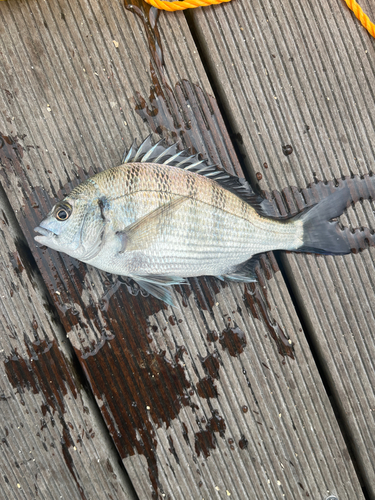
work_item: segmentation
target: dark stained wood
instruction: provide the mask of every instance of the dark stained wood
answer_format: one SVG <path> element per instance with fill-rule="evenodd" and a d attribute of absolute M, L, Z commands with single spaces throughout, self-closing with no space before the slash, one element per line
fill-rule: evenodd
<path fill-rule="evenodd" d="M 1 179 L 19 223 L 37 263 L 64 328 L 92 390 L 113 441 L 140 498 L 302 498 L 323 498 L 333 492 L 343 499 L 363 498 L 348 452 L 273 253 L 262 257 L 258 270 L 259 283 L 252 288 L 241 285 L 224 286 L 213 279 L 191 279 L 188 286 L 175 289 L 174 296 L 180 308 L 172 309 L 145 295 L 131 283 L 124 284 L 66 256 L 35 245 L 33 229 L 60 197 L 90 174 L 119 163 L 125 146 L 130 146 L 134 137 L 143 138 L 152 131 L 171 142 L 177 139 L 231 172 L 243 173 L 183 14 L 161 15 L 157 27 L 152 13 L 126 11 L 120 2 L 8 2 L 0 4 L 2 48 L 0 98 L 3 151 Z"/>
<path fill-rule="evenodd" d="M 0 250 L 2 255 L 0 297 L 1 333 L 1 384 L 0 388 L 1 416 L 1 498 L 54 499 L 69 497 L 76 500 L 118 498 L 136 498 L 126 473 L 118 466 L 118 457 L 108 436 L 94 400 L 82 383 L 87 384 L 75 364 L 74 356 L 59 321 L 52 312 L 53 306 L 30 251 L 1 189 L 0 194 Z"/>

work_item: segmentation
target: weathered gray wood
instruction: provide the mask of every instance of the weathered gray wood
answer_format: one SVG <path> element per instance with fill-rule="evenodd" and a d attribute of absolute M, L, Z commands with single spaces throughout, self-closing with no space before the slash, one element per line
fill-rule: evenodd
<path fill-rule="evenodd" d="M 0 388 L 1 442 L 1 498 L 50 499 L 68 498 L 79 499 L 136 498 L 126 473 L 118 464 L 118 457 L 93 398 L 82 385 L 82 374 L 76 371 L 73 362 L 74 356 L 59 321 L 51 313 L 52 305 L 33 258 L 1 188 L 0 193 L 0 252 L 2 257 L 0 287 L 0 300 L 1 384 Z"/>
<path fill-rule="evenodd" d="M 374 171 L 375 137 L 374 133 L 375 113 L 374 87 L 375 75 L 375 42 L 340 0 L 327 3 L 303 1 L 297 2 L 255 1 L 250 7 L 242 2 L 232 2 L 219 8 L 197 11 L 192 14 L 192 24 L 229 124 L 237 135 L 237 145 L 252 179 L 265 191 L 279 190 L 291 186 L 302 188 L 318 179 L 327 181 L 355 174 L 367 174 Z M 289 277 L 297 305 L 317 354 L 343 424 L 369 498 L 375 498 L 375 372 L 374 368 L 375 350 L 374 324 L 375 282 L 374 247 L 360 254 L 341 257 L 321 257 L 291 254 L 285 257 Z M 355 228 L 365 227 L 374 229 L 374 199 L 357 203 L 341 221 Z M 359 3 L 374 21 L 374 3 L 366 0 Z M 297 189 L 296 197 L 286 196 L 285 200 L 295 204 L 304 202 Z M 283 145 L 291 145 L 294 152 L 289 156 L 284 156 Z M 375 180 L 374 176 L 364 179 L 374 190 Z"/>
<path fill-rule="evenodd" d="M 140 498 L 274 498 L 325 498 L 331 491 L 342 499 L 362 498 L 361 489 L 285 285 L 272 255 L 262 260 L 257 288 L 245 289 L 243 285 L 222 287 L 214 280 L 191 280 L 189 287 L 173 292 L 181 308 L 174 311 L 153 299 L 143 297 L 130 284 L 127 288 L 66 256 L 35 246 L 32 229 L 58 198 L 90 172 L 118 164 L 125 144 L 130 145 L 134 136 L 145 137 L 153 128 L 170 140 L 177 137 L 231 171 L 242 172 L 239 165 L 184 18 L 183 14 L 161 15 L 160 29 L 166 68 L 158 64 L 156 50 L 151 68 L 146 32 L 141 22 L 131 12 L 125 12 L 119 2 L 74 1 L 66 2 L 9 2 L 0 5 L 2 50 L 1 71 L 1 126 L 5 135 L 19 135 L 10 146 L 10 153 L 20 145 L 18 156 L 3 159 L 2 181 L 37 262 L 65 329 L 89 381 L 116 447 Z M 280 344 L 291 355 L 291 346 L 283 331 L 294 345 L 294 359 L 279 355 Z"/>

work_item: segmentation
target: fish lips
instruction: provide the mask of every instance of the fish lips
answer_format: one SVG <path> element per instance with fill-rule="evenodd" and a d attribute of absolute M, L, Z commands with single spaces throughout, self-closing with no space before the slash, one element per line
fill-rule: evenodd
<path fill-rule="evenodd" d="M 57 236 L 55 233 L 47 229 L 40 226 L 34 227 L 34 231 L 40 234 L 42 236 L 35 236 L 34 239 L 39 243 L 49 246 L 49 244 L 48 244 L 51 240 L 53 238 Z"/>

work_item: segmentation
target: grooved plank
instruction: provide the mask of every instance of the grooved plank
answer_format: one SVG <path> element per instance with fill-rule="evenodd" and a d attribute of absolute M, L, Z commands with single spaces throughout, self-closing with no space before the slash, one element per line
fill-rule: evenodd
<path fill-rule="evenodd" d="M 150 56 L 149 45 L 157 41 L 132 12 L 125 12 L 119 2 L 8 2 L 0 5 L 3 58 L 1 62 L 1 125 L 4 135 L 18 136 L 5 142 L 2 173 L 2 182 L 48 288 L 65 329 L 90 384 L 109 431 L 140 498 L 276 498 L 324 497 L 330 491 L 345 499 L 363 497 L 330 405 L 273 254 L 262 257 L 258 285 L 246 288 L 242 285 L 224 286 L 212 279 L 191 279 L 188 286 L 174 289 L 174 297 L 180 308 L 174 310 L 143 294 L 131 283 L 122 286 L 116 277 L 109 277 L 60 253 L 35 247 L 33 229 L 58 198 L 90 174 L 119 163 L 125 144 L 129 146 L 134 136 L 144 137 L 151 131 L 203 152 L 211 161 L 240 174 L 241 170 L 183 14 L 162 15 L 159 24 L 165 67 L 159 63 L 156 49 Z"/>
<path fill-rule="evenodd" d="M 364 200 L 350 207 L 340 220 L 345 225 L 357 230 L 355 236 L 363 242 L 359 247 L 372 246 L 359 254 L 342 257 L 326 257 L 290 254 L 283 257 L 293 292 L 336 404 L 369 498 L 375 498 L 375 371 L 374 312 L 375 294 L 374 205 L 375 189 L 374 166 L 375 138 L 374 134 L 375 104 L 373 84 L 375 75 L 375 42 L 340 0 L 329 3 L 254 1 L 250 10 L 241 2 L 232 2 L 222 8 L 193 12 L 191 21 L 228 122 L 236 134 L 237 147 L 243 155 L 243 162 L 254 182 L 266 191 L 281 190 L 291 185 L 299 189 L 283 191 L 282 203 L 286 210 L 295 210 L 295 206 L 314 199 L 309 190 L 299 191 L 308 184 L 351 176 L 344 181 L 349 183 L 353 201 Z M 374 3 L 365 0 L 360 6 L 374 19 Z M 291 144 L 294 153 L 286 157 L 281 148 Z M 365 175 L 363 180 L 352 175 Z"/>
<path fill-rule="evenodd" d="M 49 499 L 70 498 L 79 500 L 117 498 L 136 499 L 128 477 L 118 464 L 118 457 L 92 397 L 82 385 L 82 378 L 75 368 L 71 349 L 67 344 L 65 334 L 58 320 L 51 312 L 52 305 L 29 248 L 24 240 L 12 211 L 5 201 L 5 193 L 0 189 L 0 251 L 2 255 L 0 297 L 1 384 L 0 388 L 1 436 L 1 498 Z"/>

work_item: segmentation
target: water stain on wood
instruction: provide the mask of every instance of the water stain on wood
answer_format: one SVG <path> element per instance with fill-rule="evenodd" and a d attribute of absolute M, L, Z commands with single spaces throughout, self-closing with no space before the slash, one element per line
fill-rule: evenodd
<path fill-rule="evenodd" d="M 248 310 L 255 319 L 263 320 L 266 327 L 272 338 L 275 342 L 278 348 L 278 352 L 283 356 L 287 356 L 294 360 L 294 356 L 292 344 L 286 336 L 278 323 L 271 317 L 269 309 L 259 290 L 259 284 L 252 283 L 244 285 L 244 293 L 243 300 Z"/>
<path fill-rule="evenodd" d="M 164 62 L 161 39 L 159 30 L 157 25 L 159 17 L 161 11 L 154 7 L 139 0 L 124 0 L 124 5 L 126 9 L 135 14 L 140 18 L 144 26 L 151 54 L 154 56 L 154 62 L 163 66 Z"/>
<path fill-rule="evenodd" d="M 214 433 L 219 433 L 220 437 L 225 440 L 226 425 L 224 419 L 219 413 L 217 410 L 213 410 L 212 415 L 207 424 L 207 429 Z"/>
<path fill-rule="evenodd" d="M 50 341 L 43 339 L 38 339 L 32 343 L 25 334 L 24 339 L 26 347 L 27 357 L 23 358 L 15 349 L 12 355 L 7 357 L 4 362 L 5 371 L 9 381 L 13 387 L 17 389 L 20 395 L 26 390 L 30 390 L 35 394 L 41 393 L 45 399 L 45 404 L 55 412 L 62 414 L 66 412 L 63 397 L 67 395 L 67 385 L 75 398 L 77 397 L 77 387 L 66 366 L 66 362 L 55 341 Z"/>
<path fill-rule="evenodd" d="M 73 458 L 69 450 L 70 447 L 74 445 L 74 444 L 67 428 L 68 427 L 64 427 L 63 432 L 63 436 L 61 440 L 62 451 L 63 453 L 64 459 L 69 470 L 72 476 L 73 477 L 82 500 L 88 500 L 85 494 L 79 478 L 78 473 L 76 473 L 74 465 Z"/>
<path fill-rule="evenodd" d="M 246 346 L 247 343 L 244 332 L 237 326 L 235 325 L 232 327 L 228 326 L 225 330 L 222 331 L 219 337 L 219 342 L 224 350 L 227 350 L 232 357 L 236 357 L 241 354 Z"/>
<path fill-rule="evenodd" d="M 226 425 L 223 418 L 219 414 L 217 410 L 212 411 L 212 416 L 209 420 L 206 425 L 206 429 L 201 430 L 195 433 L 195 450 L 198 457 L 199 457 L 201 452 L 206 459 L 210 454 L 210 450 L 216 449 L 216 440 L 215 433 L 219 434 L 221 438 L 225 439 Z"/>
<path fill-rule="evenodd" d="M 239 169 L 237 174 L 241 173 L 234 150 L 228 135 L 222 133 L 225 129 L 216 100 L 197 85 L 185 80 L 176 83 L 175 88 L 171 88 L 167 81 L 161 47 L 160 36 L 157 24 L 157 19 L 151 8 L 139 0 L 125 0 L 125 7 L 138 15 L 141 20 L 148 38 L 151 61 L 150 70 L 152 84 L 149 97 L 147 99 L 138 92 L 134 97 L 135 110 L 150 127 L 156 133 L 170 139 L 182 138 L 186 147 L 190 148 L 192 152 L 199 152 L 199 144 L 205 143 L 209 147 L 211 160 L 229 171 L 233 172 L 233 166 Z"/>
<path fill-rule="evenodd" d="M 183 407 L 190 407 L 194 412 L 198 408 L 189 395 L 191 383 L 186 377 L 184 365 L 185 347 L 179 346 L 171 358 L 165 351 L 155 352 L 150 348 L 150 329 L 146 319 L 156 314 L 163 305 L 155 299 L 151 299 L 146 302 L 141 296 L 129 296 L 121 287 L 112 298 L 105 313 L 117 320 L 112 325 L 114 339 L 104 344 L 96 355 L 81 359 L 100 405 L 101 410 L 112 437 L 122 458 L 138 453 L 144 455 L 147 461 L 149 474 L 153 489 L 153 499 L 164 492 L 159 480 L 157 460 L 158 443 L 154 428 L 169 427 L 172 421 L 176 418 Z M 183 424 L 184 439 L 188 440 L 187 424 Z M 119 401 L 126 402 L 119 405 Z"/>
<path fill-rule="evenodd" d="M 36 267 L 35 261 L 30 249 L 26 242 L 23 238 L 17 236 L 14 240 L 14 244 L 17 250 L 10 255 L 9 256 L 14 269 L 18 275 L 22 278 L 22 272 L 26 270 L 27 277 L 30 283 L 34 289 L 38 286 L 35 279 Z"/>
<path fill-rule="evenodd" d="M 174 457 L 178 465 L 180 465 L 180 461 L 176 451 L 172 437 L 170 435 L 168 436 L 169 450 L 170 452 Z"/>
<path fill-rule="evenodd" d="M 292 154 L 293 152 L 293 147 L 290 145 L 283 145 L 282 147 L 282 151 L 285 156 L 288 156 Z"/>
<path fill-rule="evenodd" d="M 190 444 L 188 434 L 188 429 L 185 423 L 183 421 L 182 423 L 182 431 L 183 437 L 187 445 L 189 445 Z"/>
<path fill-rule="evenodd" d="M 23 156 L 23 149 L 21 145 L 18 141 L 18 136 L 8 136 L 1 132 L 0 133 L 0 161 L 3 166 L 7 167 L 15 161 L 19 161 Z"/>
<path fill-rule="evenodd" d="M 22 173 L 20 170 L 21 161 L 24 154 L 24 149 L 20 144 L 18 136 L 7 135 L 0 131 L 0 174 L 3 178 L 4 184 L 7 188 L 10 188 L 12 183 L 12 176 L 14 179 L 14 174 L 19 175 L 22 179 Z M 26 188 L 26 192 L 28 192 L 29 188 Z M 16 182 L 19 186 L 19 181 Z"/>
<path fill-rule="evenodd" d="M 247 449 L 248 445 L 248 440 L 244 437 L 246 436 L 242 435 L 240 440 L 239 441 L 238 446 L 239 444 L 240 449 Z"/>
<path fill-rule="evenodd" d="M 21 404 L 25 404 L 23 398 L 24 391 L 30 391 L 34 394 L 41 394 L 44 401 L 41 407 L 42 416 L 46 416 L 49 412 L 51 416 L 51 424 L 54 425 L 55 419 L 58 418 L 63 427 L 61 441 L 62 453 L 68 468 L 76 484 L 82 500 L 87 500 L 75 468 L 73 459 L 69 449 L 74 443 L 63 416 L 66 412 L 64 397 L 68 395 L 68 386 L 73 397 L 77 399 L 78 394 L 76 381 L 72 377 L 66 361 L 55 340 L 38 339 L 33 342 L 25 335 L 24 340 L 27 355 L 23 357 L 14 349 L 13 353 L 4 359 L 5 373 L 10 383 L 18 392 Z M 47 422 L 42 421 L 41 431 L 47 427 Z"/>
<path fill-rule="evenodd" d="M 220 293 L 227 285 L 225 282 L 221 282 L 212 276 L 208 276 L 204 279 L 198 278 L 190 278 L 189 281 L 190 286 L 199 309 L 209 312 L 212 317 L 213 315 L 213 309 L 217 302 L 216 295 Z"/>
<path fill-rule="evenodd" d="M 217 398 L 219 394 L 216 386 L 211 376 L 206 376 L 198 381 L 196 385 L 197 389 L 197 392 L 200 397 L 207 399 L 213 398 Z"/>
<path fill-rule="evenodd" d="M 201 430 L 195 434 L 195 451 L 197 456 L 199 457 L 201 453 L 202 453 L 206 459 L 210 454 L 210 450 L 217 448 L 214 443 L 214 436 L 210 431 L 206 430 Z"/>
<path fill-rule="evenodd" d="M 217 353 L 216 349 L 213 353 L 211 353 L 204 357 L 199 356 L 203 369 L 207 376 L 211 377 L 215 379 L 219 379 L 220 375 L 219 374 L 220 364 L 218 351 Z M 216 334 L 212 341 L 215 342 L 219 339 L 219 336 Z"/>
<path fill-rule="evenodd" d="M 13 268 L 17 274 L 21 274 L 24 269 L 24 268 L 19 255 L 18 252 L 9 252 L 8 255 L 9 260 L 13 267 Z"/>

